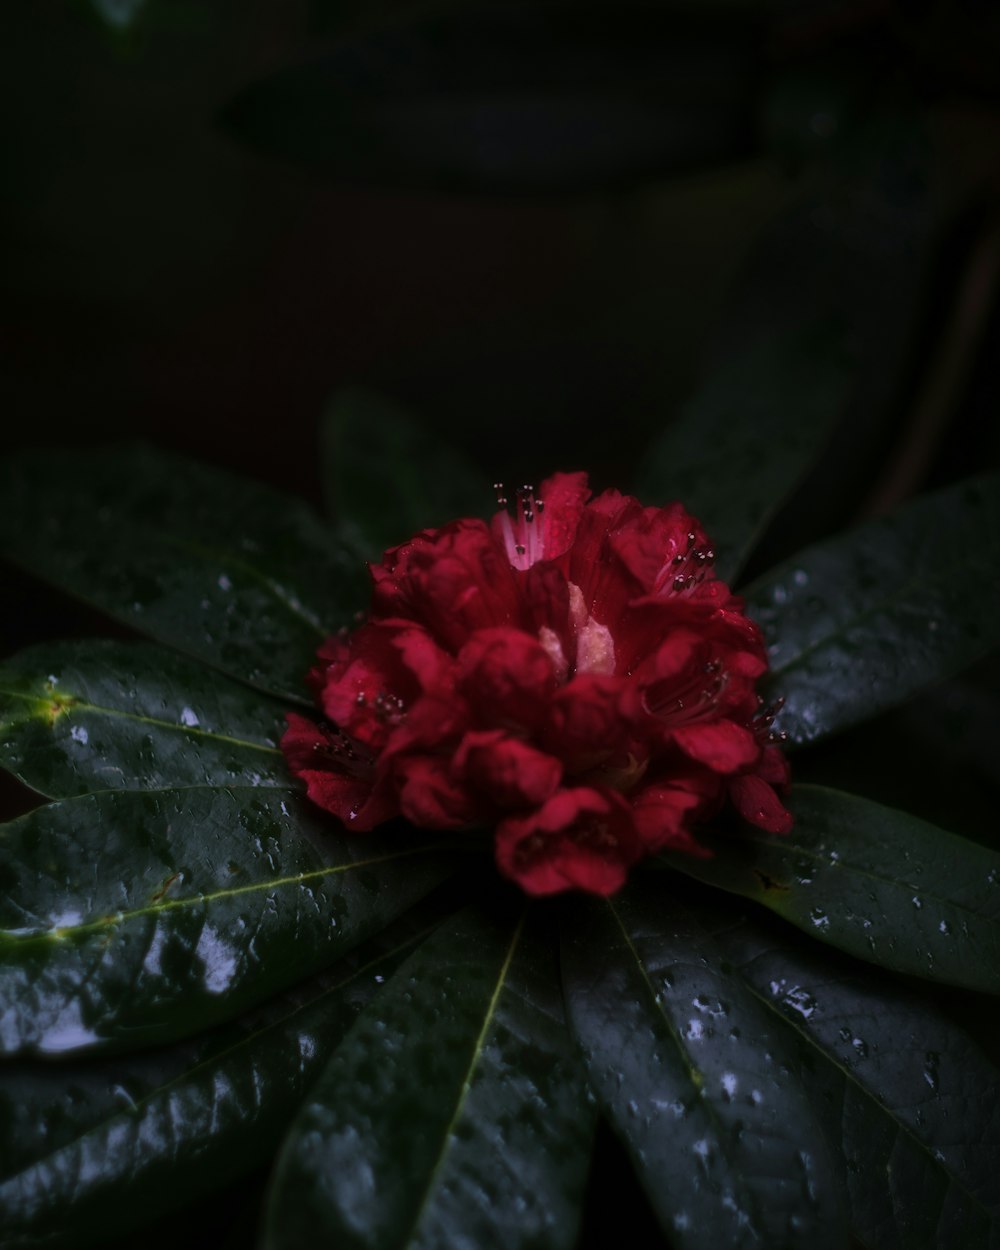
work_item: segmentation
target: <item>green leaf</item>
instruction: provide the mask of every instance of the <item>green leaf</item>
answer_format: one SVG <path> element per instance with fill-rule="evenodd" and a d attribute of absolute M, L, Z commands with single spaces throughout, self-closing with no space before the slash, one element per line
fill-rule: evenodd
<path fill-rule="evenodd" d="M 842 334 L 828 326 L 816 325 L 779 334 L 732 355 L 717 368 L 645 456 L 637 490 L 644 501 L 664 503 L 678 499 L 706 525 L 717 555 L 717 569 L 721 578 L 732 582 L 766 524 L 820 452 L 844 406 L 850 378 L 843 351 Z"/>
<path fill-rule="evenodd" d="M 604 14 L 573 11 L 572 20 L 539 4 L 466 10 L 347 40 L 323 60 L 289 67 L 245 89 L 228 107 L 223 120 L 240 138 L 263 150 L 311 166 L 340 181 L 380 186 L 484 192 L 543 193 L 598 190 L 732 160 L 751 152 L 755 138 L 752 124 L 754 57 L 744 38 L 720 24 L 701 30 L 644 6 L 629 6 L 611 22 Z"/>
<path fill-rule="evenodd" d="M 565 947 L 563 965 L 570 1019 L 586 1057 L 592 1088 L 631 1156 L 640 1180 L 673 1246 L 687 1247 L 842 1247 L 847 1242 L 826 1152 L 783 1035 L 740 982 L 694 914 L 666 894 L 660 882 L 628 890 L 587 910 Z"/>
<path fill-rule="evenodd" d="M 481 516 L 492 507 L 493 498 L 478 469 L 457 450 L 446 445 L 393 403 L 361 387 L 340 391 L 331 404 L 324 423 L 322 446 L 328 497 L 343 539 L 370 559 L 377 559 L 387 548 L 395 546 L 421 530 L 464 517 Z"/>
<path fill-rule="evenodd" d="M 405 825 L 384 836 L 344 837 L 303 798 L 289 790 L 188 788 L 147 792 L 103 792 L 40 808 L 0 829 L 0 1052 L 57 1052 L 88 1048 L 125 1050 L 184 1037 L 229 1018 L 326 966 L 402 912 L 441 880 L 451 862 Z"/>
<path fill-rule="evenodd" d="M 783 942 L 780 937 L 720 912 L 712 927 L 719 944 L 764 1007 L 780 1016 L 795 1032 L 807 1074 L 806 1087 L 823 1124 L 836 1159 L 855 1235 L 872 1250 L 993 1250 L 1000 1242 L 1000 1116 L 994 1096 L 1000 1075 L 973 1040 L 927 1004 L 825 951 L 822 961 L 798 942 Z"/>
<path fill-rule="evenodd" d="M 702 840 L 715 854 L 710 860 L 673 853 L 663 857 L 674 867 L 713 886 L 753 899 L 819 939 L 887 969 L 986 992 L 1000 993 L 1000 855 L 990 849 L 948 833 L 917 818 L 859 797 L 820 787 L 800 785 L 794 789 L 790 806 L 796 820 L 791 834 L 781 837 L 746 828 Z"/>
<path fill-rule="evenodd" d="M 193 1042 L 139 1056 L 60 1064 L 19 1061 L 0 1067 L 0 1233 L 6 1248 L 99 1244 L 153 1220 L 269 1161 L 300 1101 L 365 1003 L 425 934 L 437 913 L 419 908 L 331 970 L 262 1008 Z"/>
<path fill-rule="evenodd" d="M 82 451 L 23 453 L 0 464 L 0 550 L 23 567 L 152 637 L 286 699 L 305 701 L 304 676 L 322 639 L 350 619 L 364 598 L 362 562 L 347 557 L 324 524 L 302 503 L 258 483 L 152 449 L 136 446 Z"/>
<path fill-rule="evenodd" d="M 810 742 L 858 722 L 904 700 L 922 686 L 956 672 L 1000 642 L 1000 475 L 991 473 L 920 498 L 893 514 L 809 549 L 764 576 L 748 590 L 748 613 L 763 626 L 770 646 L 770 690 L 787 701 L 777 724 L 796 743 Z"/>
<path fill-rule="evenodd" d="M 0 663 L 0 763 L 38 792 L 57 799 L 105 789 L 160 789 L 172 786 L 226 784 L 290 787 L 289 776 L 278 744 L 285 725 L 280 708 L 262 695 L 170 650 L 151 645 L 90 640 L 36 646 Z"/>
<path fill-rule="evenodd" d="M 519 925 L 500 924 L 471 909 L 441 929 L 417 951 L 347 1035 L 296 1122 L 278 1163 L 266 1221 L 265 1248 L 276 1250 L 323 1242 L 347 1248 L 392 1246 L 397 1249 L 500 1245 L 507 1247 L 572 1247 L 575 1239 L 595 1117 L 562 1015 L 552 951 Z"/>
<path fill-rule="evenodd" d="M 885 468 L 887 447 L 902 404 L 910 395 L 916 332 L 925 307 L 922 294 L 928 280 L 935 230 L 930 183 L 930 148 L 918 110 L 888 94 L 882 105 L 867 111 L 862 123 L 837 136 L 837 153 L 799 180 L 799 191 L 787 208 L 762 229 L 727 298 L 707 355 L 706 371 L 721 368 L 759 343 L 788 341 L 804 326 L 836 325 L 844 328 L 851 354 L 850 389 L 838 422 L 815 465 L 782 509 L 780 521 L 765 534 L 761 568 L 841 527 L 863 507 L 871 492 L 873 476 Z M 724 443 L 719 448 L 720 468 L 729 454 Z M 742 419 L 738 410 L 733 417 L 735 439 Z M 873 82 L 880 71 L 868 62 Z"/>

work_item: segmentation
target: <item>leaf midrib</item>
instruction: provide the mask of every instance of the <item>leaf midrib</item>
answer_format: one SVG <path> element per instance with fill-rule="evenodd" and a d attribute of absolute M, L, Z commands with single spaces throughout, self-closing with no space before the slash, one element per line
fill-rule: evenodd
<path fill-rule="evenodd" d="M 963 912 L 977 920 L 993 925 L 1000 925 L 1000 921 L 997 917 L 984 915 L 984 913 L 951 898 L 939 896 L 921 886 L 908 884 L 899 878 L 891 877 L 859 867 L 850 861 L 841 858 L 836 861 L 838 866 L 862 878 L 902 890 L 915 890 L 920 892 L 921 896 L 936 904 Z M 794 855 L 802 855 L 832 870 L 829 860 L 824 858 L 819 852 L 800 845 L 795 845 Z M 744 836 L 744 841 L 772 851 L 777 850 L 775 842 L 749 834 Z M 786 841 L 780 845 L 779 854 L 787 849 L 791 854 L 791 848 Z M 763 894 L 754 893 L 754 897 L 763 897 Z M 672 860 L 672 866 L 676 866 L 676 861 Z"/>
<path fill-rule="evenodd" d="M 704 1075 L 692 1062 L 689 1052 L 682 1042 L 676 1025 L 663 1006 L 642 960 L 613 902 L 608 898 L 606 902 L 619 927 L 656 1009 L 666 1026 L 670 1037 L 687 1071 L 689 1080 L 697 1096 L 704 1084 Z M 698 1097 L 698 1105 L 704 1109 L 712 1125 L 731 1173 L 739 1179 L 742 1194 L 755 1219 L 755 1231 L 763 1228 L 758 1202 L 752 1190 L 748 1188 L 744 1172 L 733 1157 L 733 1148 L 726 1125 L 720 1118 L 712 1100 Z"/>
<path fill-rule="evenodd" d="M 313 870 L 280 878 L 172 899 L 144 907 L 113 913 L 94 921 L 70 927 L 60 927 L 30 932 L 21 936 L 14 930 L 0 930 L 0 950 L 4 944 L 19 951 L 33 945 L 51 944 L 55 942 L 71 941 L 110 929 L 144 916 L 154 915 L 158 916 L 170 911 L 207 904 L 252 893 L 297 885 L 339 874 L 445 848 L 442 844 L 431 844 L 403 849 L 365 860 Z"/>
<path fill-rule="evenodd" d="M 445 1129 L 437 1158 L 428 1178 L 424 1193 L 405 1239 L 399 1244 L 403 1248 L 411 1246 L 434 1193 L 436 1183 L 452 1147 L 454 1131 L 463 1111 L 470 1092 L 474 1074 L 483 1054 L 486 1036 L 495 1015 L 500 996 L 505 987 L 509 970 L 525 923 L 526 913 L 522 913 L 513 933 L 471 1055 L 453 1112 Z"/>
<path fill-rule="evenodd" d="M 134 1101 L 131 1107 L 123 1108 L 102 1119 L 62 1145 L 58 1150 L 52 1151 L 34 1160 L 19 1172 L 12 1173 L 0 1179 L 1 1186 L 47 1164 L 51 1159 L 76 1146 L 80 1141 L 120 1119 L 131 1120 L 138 1117 L 139 1111 L 152 1101 L 178 1085 L 191 1080 L 200 1072 L 223 1062 L 230 1056 L 254 1043 L 271 1032 L 284 1026 L 304 1012 L 312 1009 L 354 981 L 364 976 L 370 969 L 390 960 L 409 947 L 417 945 L 438 926 L 435 921 L 388 951 L 379 953 L 309 1001 L 301 1003 L 288 1012 L 202 1060 Z"/>
<path fill-rule="evenodd" d="M 750 993 L 784 1024 L 795 1031 L 815 1051 L 841 1075 L 845 1082 L 850 1084 L 863 1093 L 866 1100 L 872 1103 L 890 1119 L 898 1131 L 917 1145 L 922 1156 L 928 1159 L 979 1208 L 985 1212 L 991 1224 L 995 1221 L 994 1212 L 953 1173 L 937 1160 L 909 1125 L 899 1119 L 893 1111 L 878 1101 L 876 1095 L 857 1079 L 853 1072 L 822 1046 L 813 1036 L 780 1010 L 773 1000 L 760 993 L 745 976 L 740 976 Z"/>
<path fill-rule="evenodd" d="M 61 708 L 56 720 L 69 716 L 76 712 L 92 712 L 178 732 L 191 736 L 201 737 L 274 755 L 282 755 L 280 748 L 223 734 L 197 726 L 191 726 L 92 703 L 71 694 L 68 696 L 71 701 Z M 30 703 L 44 702 L 45 694 L 35 695 L 0 687 L 0 695 Z"/>

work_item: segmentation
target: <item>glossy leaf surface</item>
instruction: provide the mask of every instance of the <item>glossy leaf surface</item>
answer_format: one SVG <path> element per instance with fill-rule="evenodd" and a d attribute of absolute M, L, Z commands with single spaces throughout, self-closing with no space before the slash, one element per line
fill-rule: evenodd
<path fill-rule="evenodd" d="M 815 326 L 773 337 L 738 352 L 720 364 L 645 456 L 637 490 L 644 503 L 665 503 L 678 499 L 706 525 L 716 553 L 716 570 L 725 581 L 734 579 L 760 532 L 820 452 L 845 401 L 849 378 L 839 333 L 828 327 Z"/>
<path fill-rule="evenodd" d="M 761 578 L 748 591 L 748 613 L 764 627 L 770 648 L 771 690 L 787 700 L 777 725 L 796 743 L 810 742 L 896 705 L 924 685 L 954 673 L 1000 642 L 1000 478 L 987 474 L 918 499 L 893 514 L 810 549 Z"/>
<path fill-rule="evenodd" d="M 372 392 L 356 388 L 339 392 L 329 408 L 323 430 L 323 450 L 327 490 L 343 538 L 372 560 L 424 529 L 442 525 L 457 518 L 482 516 L 493 508 L 493 496 L 478 469 L 457 450 L 443 444 L 438 436 L 426 430 L 397 405 Z"/>
<path fill-rule="evenodd" d="M 989 1250 L 1000 1244 L 1000 1116 L 995 1096 L 1000 1073 L 969 1036 L 927 1004 L 844 959 L 838 959 L 754 925 L 733 922 L 732 913 L 720 913 L 712 925 L 721 948 L 765 1008 L 780 1015 L 797 1034 L 809 1094 L 821 1118 L 839 1168 L 855 1235 L 871 1250 Z"/>
<path fill-rule="evenodd" d="M 360 561 L 347 557 L 325 526 L 304 504 L 259 483 L 139 445 L 94 451 L 25 453 L 0 464 L 0 551 L 34 573 L 152 637 L 275 694 L 308 703 L 303 680 L 321 640 L 349 619 L 362 601 L 364 578 Z"/>
<path fill-rule="evenodd" d="M 0 839 L 0 1051 L 53 1053 L 81 1048 L 135 1048 L 187 1036 L 233 1016 L 324 967 L 397 916 L 442 879 L 448 861 L 414 834 L 346 839 L 321 820 L 297 793 L 272 789 L 189 788 L 148 792 L 103 792 L 44 807 L 1 828 Z"/>
<path fill-rule="evenodd" d="M 707 30 L 676 24 L 646 5 L 617 6 L 614 15 L 574 11 L 572 21 L 542 5 L 476 7 L 344 42 L 325 60 L 290 67 L 244 90 L 228 108 L 225 120 L 237 135 L 260 149 L 312 166 L 341 181 L 396 187 L 516 193 L 597 190 L 732 159 L 752 149 L 752 53 L 743 40 L 717 25 Z"/>
<path fill-rule="evenodd" d="M 446 1246 L 571 1247 L 574 1242 L 595 1117 L 562 1013 L 552 952 L 516 923 L 499 924 L 472 909 L 440 929 L 411 957 L 342 1043 L 295 1124 L 276 1170 L 264 1242 L 268 1250 L 297 1247 L 318 1239 L 346 1248 L 439 1249 Z"/>
<path fill-rule="evenodd" d="M 570 1018 L 586 1058 L 591 1085 L 627 1150 L 671 1244 L 679 1248 L 711 1246 L 844 1247 L 846 1235 L 820 1131 L 809 1109 L 786 1037 L 737 977 L 699 921 L 654 881 L 590 906 L 565 944 L 563 964 Z"/>
<path fill-rule="evenodd" d="M 285 725 L 280 706 L 253 690 L 172 651 L 156 646 L 90 640 L 38 645 L 0 663 L 0 763 L 38 792 L 56 799 L 104 789 L 156 789 L 174 786 L 216 784 L 290 786 L 289 776 L 278 744 Z"/>
<path fill-rule="evenodd" d="M 142 1225 L 268 1161 L 302 1098 L 363 1006 L 427 931 L 431 917 L 420 908 L 334 968 L 256 1011 L 197 1040 L 138 1056 L 59 1064 L 19 1061 L 0 1067 L 0 1234 L 6 1247 L 106 1244 L 108 1239 Z"/>
<path fill-rule="evenodd" d="M 757 901 L 819 939 L 888 969 L 991 993 L 1000 993 L 1000 853 L 956 836 L 909 815 L 856 796 L 816 786 L 795 786 L 790 805 L 796 821 L 792 833 L 780 837 L 749 829 L 703 839 L 716 853 L 710 860 L 675 854 L 666 857 L 673 866 L 707 883 Z"/>

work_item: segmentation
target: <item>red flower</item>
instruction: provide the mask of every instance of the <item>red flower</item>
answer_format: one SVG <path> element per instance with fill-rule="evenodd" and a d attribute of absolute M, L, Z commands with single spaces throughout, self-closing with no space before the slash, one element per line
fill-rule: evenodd
<path fill-rule="evenodd" d="M 293 773 L 305 781 L 310 798 L 359 832 L 400 814 L 423 828 L 455 829 L 495 824 L 498 867 L 533 895 L 574 888 L 607 895 L 620 887 L 631 864 L 665 846 L 705 855 L 694 836 L 697 826 L 730 800 L 745 820 L 773 833 L 788 832 L 792 820 L 777 795 L 788 787 L 788 770 L 754 686 L 768 667 L 760 631 L 712 569 L 713 555 L 700 525 L 677 504 L 655 509 L 611 490 L 591 500 L 585 474 L 556 474 L 536 493 L 526 486 L 490 523 L 466 519 L 416 535 L 373 566 L 373 601 L 366 624 L 324 643 L 308 681 L 331 728 L 291 713 L 282 745 Z"/>

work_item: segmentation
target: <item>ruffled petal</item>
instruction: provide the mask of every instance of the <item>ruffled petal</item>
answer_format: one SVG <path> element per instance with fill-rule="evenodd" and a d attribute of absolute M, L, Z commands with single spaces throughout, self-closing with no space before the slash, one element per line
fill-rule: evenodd
<path fill-rule="evenodd" d="M 746 821 L 768 832 L 776 834 L 786 834 L 791 831 L 794 822 L 792 815 L 783 805 L 771 785 L 757 775 L 749 774 L 730 779 L 728 785 L 730 799 Z"/>
<path fill-rule="evenodd" d="M 536 806 L 544 802 L 558 787 L 562 777 L 563 766 L 559 760 L 500 730 L 470 732 L 465 736 L 455 756 L 454 767 L 470 786 L 482 793 L 489 801 L 503 808 Z"/>
<path fill-rule="evenodd" d="M 348 828 L 357 832 L 365 832 L 398 814 L 399 809 L 390 790 L 378 781 L 370 762 L 358 760 L 350 744 L 342 735 L 329 731 L 294 713 L 286 716 L 288 727 L 280 742 L 292 774 L 305 783 L 309 799 L 338 818 Z"/>
<path fill-rule="evenodd" d="M 499 870 L 532 895 L 550 895 L 572 888 L 607 897 L 623 885 L 628 868 L 643 853 L 628 804 L 615 792 L 583 787 L 558 791 L 537 810 L 523 817 L 508 818 L 497 827 L 496 853 Z"/>
<path fill-rule="evenodd" d="M 721 719 L 704 721 L 672 730 L 673 740 L 688 757 L 707 766 L 715 772 L 723 774 L 733 773 L 756 762 L 760 755 L 761 749 L 753 732 L 729 720 Z"/>
<path fill-rule="evenodd" d="M 455 776 L 449 760 L 438 756 L 417 756 L 404 757 L 393 762 L 392 774 L 397 790 L 400 810 L 405 817 L 417 826 L 434 829 L 453 829 L 466 827 L 474 823 L 481 814 L 481 808 L 467 787 Z"/>
<path fill-rule="evenodd" d="M 516 727 L 531 728 L 540 722 L 557 687 L 556 672 L 552 657 L 539 640 L 520 630 L 502 627 L 478 630 L 458 656 L 458 686 L 481 726 Z"/>

